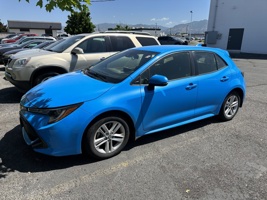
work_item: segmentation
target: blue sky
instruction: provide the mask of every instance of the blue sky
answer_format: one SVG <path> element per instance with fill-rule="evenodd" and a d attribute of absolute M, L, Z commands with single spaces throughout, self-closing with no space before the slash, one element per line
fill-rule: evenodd
<path fill-rule="evenodd" d="M 197 21 L 205 19 L 208 19 L 209 13 L 210 0 L 114 0 L 116 1 L 98 2 L 92 2 L 89 8 L 91 15 L 91 20 L 94 24 L 107 23 L 126 24 L 130 25 L 139 24 L 161 25 L 163 26 L 172 27 L 177 24 L 188 23 L 191 21 L 191 15 L 190 11 L 193 11 L 192 17 L 192 21 Z M 0 18 L 2 23 L 7 24 L 7 20 L 43 21 L 48 22 L 61 22 L 64 27 L 70 13 L 56 9 L 49 13 L 43 8 L 36 7 L 36 0 L 30 0 L 30 4 L 24 0 L 18 1 L 20 0 L 0 0 Z"/>

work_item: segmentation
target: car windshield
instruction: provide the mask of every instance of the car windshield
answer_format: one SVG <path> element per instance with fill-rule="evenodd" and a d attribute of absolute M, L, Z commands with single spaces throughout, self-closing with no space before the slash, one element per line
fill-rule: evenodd
<path fill-rule="evenodd" d="M 65 40 L 56 40 L 58 41 L 51 43 L 53 44 L 50 44 L 44 48 L 43 49 L 47 51 L 50 51 L 50 49 L 62 42 Z"/>
<path fill-rule="evenodd" d="M 26 37 L 27 36 L 23 36 L 18 40 L 15 42 L 19 44 L 21 43 L 22 43 L 22 42 Z M 18 35 L 18 37 L 19 37 L 19 36 Z"/>
<path fill-rule="evenodd" d="M 47 42 L 44 42 L 37 45 L 32 48 L 33 49 L 40 49 L 38 48 L 43 49 L 50 45 L 54 43 L 54 41 L 49 42 L 51 41 Z"/>
<path fill-rule="evenodd" d="M 24 42 L 20 44 L 17 45 L 17 47 L 23 48 L 24 47 L 30 43 L 32 41 L 27 41 L 25 42 Z"/>
<path fill-rule="evenodd" d="M 145 51 L 140 50 L 130 49 L 114 55 L 105 60 L 104 60 L 93 66 L 84 70 L 84 73 L 94 78 L 99 79 L 106 82 L 117 83 L 121 82 L 131 74 L 158 54 L 157 52 Z"/>
<path fill-rule="evenodd" d="M 78 36 L 73 36 L 68 38 L 61 42 L 49 49 L 49 51 L 51 51 L 61 53 L 75 43 L 85 37 L 85 35 L 76 35 Z"/>

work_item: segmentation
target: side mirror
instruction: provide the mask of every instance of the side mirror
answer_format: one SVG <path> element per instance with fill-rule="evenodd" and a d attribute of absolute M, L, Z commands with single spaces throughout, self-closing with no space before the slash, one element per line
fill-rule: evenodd
<path fill-rule="evenodd" d="M 83 49 L 82 49 L 78 47 L 74 48 L 71 52 L 73 54 L 84 54 L 84 53 Z"/>
<path fill-rule="evenodd" d="M 164 76 L 160 75 L 157 75 L 157 74 L 153 76 L 149 79 L 148 89 L 151 90 L 153 90 L 155 86 L 166 86 L 168 83 L 168 78 Z"/>

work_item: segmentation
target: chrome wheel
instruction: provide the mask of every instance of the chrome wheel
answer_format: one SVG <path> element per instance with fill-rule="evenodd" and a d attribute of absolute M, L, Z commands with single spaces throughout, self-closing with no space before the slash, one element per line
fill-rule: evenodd
<path fill-rule="evenodd" d="M 238 109 L 239 105 L 239 98 L 237 96 L 233 95 L 229 97 L 226 102 L 224 108 L 225 116 L 229 118 L 233 117 L 236 113 Z"/>
<path fill-rule="evenodd" d="M 232 92 L 226 97 L 222 105 L 221 110 L 219 116 L 223 121 L 227 121 L 233 119 L 236 114 L 238 111 L 240 104 L 240 97 L 238 93 L 236 92 Z"/>
<path fill-rule="evenodd" d="M 85 149 L 88 154 L 98 159 L 104 159 L 109 158 L 116 155 L 120 153 L 127 143 L 129 139 L 130 131 L 129 126 L 125 120 L 121 117 L 117 116 L 107 116 L 97 121 L 90 126 L 86 134 L 86 138 Z"/>
<path fill-rule="evenodd" d="M 94 146 L 96 150 L 100 153 L 111 153 L 113 152 L 120 147 L 124 140 L 125 136 L 125 131 L 124 127 L 120 122 L 116 121 L 111 121 L 106 123 L 105 123 L 99 127 L 95 134 L 94 141 Z"/>

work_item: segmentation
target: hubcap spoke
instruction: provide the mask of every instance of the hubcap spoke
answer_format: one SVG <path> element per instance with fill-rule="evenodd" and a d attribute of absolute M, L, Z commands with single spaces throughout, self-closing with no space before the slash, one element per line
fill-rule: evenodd
<path fill-rule="evenodd" d="M 111 150 L 111 142 L 109 141 L 108 140 L 105 144 L 105 153 L 109 153 Z"/>
<path fill-rule="evenodd" d="M 99 138 L 95 140 L 95 144 L 98 148 L 100 146 L 107 141 L 105 138 L 106 137 L 101 137 L 103 138 Z"/>

